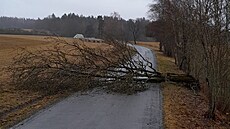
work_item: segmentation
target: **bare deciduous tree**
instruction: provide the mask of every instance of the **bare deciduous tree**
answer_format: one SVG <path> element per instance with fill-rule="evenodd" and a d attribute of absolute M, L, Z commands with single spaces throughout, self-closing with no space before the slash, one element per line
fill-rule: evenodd
<path fill-rule="evenodd" d="M 136 21 L 134 20 L 129 20 L 128 22 L 129 30 L 131 31 L 133 38 L 134 43 L 136 44 L 137 43 L 137 39 L 139 35 L 140 27 L 140 23 L 137 19 Z"/>
<path fill-rule="evenodd" d="M 37 50 L 32 52 L 25 49 L 16 57 L 11 67 L 9 67 L 11 74 L 13 84 L 19 88 L 52 93 L 57 93 L 58 91 L 69 90 L 79 91 L 80 90 L 88 90 L 88 89 L 100 86 L 112 91 L 131 94 L 148 89 L 144 82 L 164 82 L 166 77 L 157 72 L 154 68 L 152 63 L 146 59 L 135 49 L 131 45 L 114 41 L 115 40 L 105 41 L 108 43 L 102 43 L 98 46 L 94 44 L 86 44 L 80 41 L 70 42 L 65 41 L 55 37 L 51 42 L 55 45 L 46 49 Z M 194 79 L 185 75 L 174 75 L 168 76 L 168 80 L 179 82 L 194 82 Z M 138 58 L 133 58 L 135 56 Z"/>
<path fill-rule="evenodd" d="M 107 85 L 111 85 L 115 82 L 126 82 L 125 84 L 129 84 L 125 80 L 140 76 L 151 76 L 152 74 L 156 74 L 156 70 L 152 68 L 152 72 L 145 69 L 146 65 L 151 67 L 151 63 L 146 60 L 149 63 L 145 64 L 140 61 L 135 61 L 131 58 L 136 54 L 138 54 L 136 50 L 128 45 L 127 44 L 110 42 L 110 44 L 102 44 L 102 46 L 96 48 L 91 46 L 87 46 L 84 42 L 79 42 L 79 41 L 71 43 L 59 39 L 55 39 L 55 46 L 49 48 L 31 52 L 27 50 L 23 50 L 21 54 L 16 57 L 14 63 L 10 68 L 12 75 L 13 81 L 18 87 L 23 88 L 39 91 L 50 91 L 54 92 L 65 89 L 74 88 L 81 90 L 96 86 L 100 84 Z M 140 57 L 145 60 L 141 55 Z"/>
<path fill-rule="evenodd" d="M 201 81 L 207 81 L 208 88 L 207 95 L 209 99 L 209 110 L 207 113 L 207 117 L 214 118 L 215 110 L 218 109 L 224 112 L 228 112 L 230 109 L 230 99 L 229 89 L 230 91 L 229 83 L 230 69 L 229 64 L 230 60 L 229 47 L 229 0 L 224 0 L 220 1 L 216 0 L 192 0 L 188 1 L 180 0 L 159 0 L 158 3 L 151 5 L 150 10 L 153 17 L 153 14 L 157 13 L 157 17 L 162 26 L 159 32 L 158 37 L 162 43 L 163 50 L 167 55 L 174 56 L 176 60 L 176 64 L 183 70 L 187 73 L 193 75 L 197 79 Z"/>

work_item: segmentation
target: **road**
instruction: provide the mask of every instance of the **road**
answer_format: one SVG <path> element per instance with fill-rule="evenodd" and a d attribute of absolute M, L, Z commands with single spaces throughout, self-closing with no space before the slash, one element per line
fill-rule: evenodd
<path fill-rule="evenodd" d="M 159 129 L 163 128 L 162 115 L 162 95 L 161 90 L 159 84 L 146 84 L 152 86 L 149 90 L 133 95 L 124 95 L 118 94 L 106 93 L 99 89 L 95 89 L 91 91 L 84 95 L 77 93 L 62 101 L 48 108 L 43 110 L 31 117 L 11 128 L 16 129 Z M 138 46 L 134 46 L 138 51 L 144 57 L 150 61 L 156 66 L 154 53 L 149 49 L 144 47 Z"/>
<path fill-rule="evenodd" d="M 144 47 L 136 45 L 132 45 L 139 53 L 140 54 L 147 60 L 150 62 L 151 62 L 152 66 L 152 67 L 156 69 L 156 58 L 155 54 L 151 49 Z M 132 60 L 137 60 L 138 62 L 138 60 L 142 62 L 144 63 L 142 64 L 149 66 L 146 64 L 148 64 L 145 60 L 138 55 L 137 55 L 133 57 L 134 59 Z M 145 68 L 150 71 L 154 71 L 149 67 Z"/>

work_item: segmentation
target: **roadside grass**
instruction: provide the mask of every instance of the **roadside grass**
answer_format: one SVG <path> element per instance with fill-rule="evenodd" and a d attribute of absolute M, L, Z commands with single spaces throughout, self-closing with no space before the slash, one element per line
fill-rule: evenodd
<path fill-rule="evenodd" d="M 22 48 L 25 47 L 31 50 L 33 49 L 42 48 L 48 47 L 51 43 L 47 42 L 46 36 L 35 36 L 13 35 L 0 35 L 0 89 L 0 128 L 6 128 L 29 116 L 29 114 L 30 114 L 37 110 L 42 108 L 49 103 L 50 103 L 58 99 L 60 95 L 54 95 L 39 99 L 39 100 L 31 105 L 21 107 L 20 106 L 25 104 L 42 96 L 42 94 L 28 91 L 26 90 L 18 90 L 13 86 L 9 84 L 9 79 L 10 81 L 9 74 L 4 69 L 10 65 L 12 61 L 14 56 L 16 56 L 18 52 L 18 48 Z M 15 109 L 18 107 L 21 109 Z"/>
<path fill-rule="evenodd" d="M 5 128 L 9 127 L 26 118 L 35 112 L 40 110 L 49 105 L 56 102 L 65 97 L 71 94 L 65 92 L 47 96 L 43 97 L 41 93 L 32 92 L 25 90 L 18 90 L 13 86 L 7 83 L 10 79 L 8 74 L 1 69 L 9 66 L 15 55 L 17 55 L 17 48 L 22 47 L 26 47 L 30 50 L 35 50 L 38 48 L 44 48 L 48 47 L 53 44 L 47 41 L 47 37 L 43 36 L 34 36 L 12 35 L 0 35 L 0 100 L 0 128 Z M 183 87 L 179 87 L 175 84 L 167 82 L 162 84 L 163 88 L 164 104 L 164 122 L 165 128 L 212 128 L 210 127 L 219 128 L 226 128 L 225 124 L 217 121 L 208 121 L 203 118 L 202 113 L 207 109 L 207 105 L 202 97 L 194 95 L 192 91 Z M 139 45 L 145 46 L 152 49 L 156 52 L 158 64 L 158 68 L 159 72 L 166 73 L 168 72 L 173 73 L 184 73 L 176 67 L 174 63 L 174 59 L 164 56 L 159 50 L 159 43 L 139 43 Z M 85 43 L 94 48 L 102 47 L 106 49 L 106 45 L 102 44 L 98 45 L 97 43 Z M 37 100 L 32 103 L 25 106 L 21 106 L 32 100 Z M 63 38 L 68 41 L 73 41 L 73 38 Z M 19 105 L 20 109 L 12 110 Z M 3 113 L 9 111 L 11 111 L 6 114 L 2 115 Z"/>
<path fill-rule="evenodd" d="M 50 37 L 44 36 L 36 36 L 14 35 L 0 35 L 0 128 L 7 128 L 26 118 L 32 114 L 42 109 L 48 105 L 53 103 L 71 94 L 71 92 L 61 92 L 57 94 L 53 95 L 45 95 L 41 93 L 37 92 L 33 92 L 26 90 L 18 90 L 15 86 L 11 85 L 9 81 L 10 79 L 9 74 L 4 69 L 10 65 L 14 58 L 18 53 L 18 48 L 26 48 L 31 51 L 39 49 L 46 48 L 50 47 L 54 45 L 51 41 Z M 87 43 L 86 41 L 85 45 L 95 49 L 100 48 L 107 49 L 108 45 L 101 43 L 100 44 L 96 43 Z M 76 40 L 72 38 L 59 38 L 68 42 L 72 42 Z"/>
<path fill-rule="evenodd" d="M 164 127 L 167 129 L 178 129 L 182 128 L 191 129 L 197 129 L 195 128 L 202 129 L 206 128 L 221 129 L 228 129 L 230 126 L 230 122 L 225 119 L 226 118 L 220 117 L 216 119 L 218 120 L 214 121 L 211 121 L 207 119 L 205 119 L 203 115 L 208 109 L 208 105 L 206 102 L 205 98 L 202 93 L 194 94 L 194 92 L 180 84 L 173 83 L 169 82 L 164 82 L 166 83 L 162 83 L 163 95 L 163 99 Z M 164 74 L 165 73 L 176 73 L 180 74 L 184 72 L 182 70 L 181 72 L 174 62 L 174 59 L 163 55 L 163 53 L 159 51 L 159 42 L 139 42 L 138 45 L 144 46 L 152 49 L 156 53 L 157 61 L 157 67 L 158 71 Z"/>

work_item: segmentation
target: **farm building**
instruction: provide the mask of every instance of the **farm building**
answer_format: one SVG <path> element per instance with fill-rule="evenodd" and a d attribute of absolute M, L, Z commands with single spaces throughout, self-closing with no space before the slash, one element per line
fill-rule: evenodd
<path fill-rule="evenodd" d="M 84 39 L 84 35 L 82 34 L 76 34 L 74 37 L 74 38 L 79 39 Z"/>
<path fill-rule="evenodd" d="M 85 38 L 83 34 L 77 34 L 73 37 L 76 39 L 81 39 L 79 40 L 89 42 L 98 43 L 103 43 L 104 41 L 105 40 L 94 38 Z"/>
<path fill-rule="evenodd" d="M 84 39 L 87 43 L 88 42 L 101 43 L 105 41 L 101 39 L 91 38 L 86 38 Z"/>

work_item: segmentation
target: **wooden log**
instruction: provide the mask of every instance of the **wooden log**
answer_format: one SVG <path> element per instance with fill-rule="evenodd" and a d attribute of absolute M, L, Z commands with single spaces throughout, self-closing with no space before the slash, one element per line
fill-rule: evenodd
<path fill-rule="evenodd" d="M 167 81 L 175 82 L 180 83 L 191 83 L 196 82 L 196 78 L 195 80 L 192 76 L 186 75 L 175 75 L 171 76 L 155 76 L 147 78 L 137 78 L 133 80 L 138 81 L 145 81 L 151 83 L 159 83 Z"/>
<path fill-rule="evenodd" d="M 133 80 L 137 81 L 141 81 L 149 83 L 160 83 L 168 81 L 169 82 L 182 83 L 183 85 L 184 86 L 190 89 L 197 91 L 201 90 L 200 89 L 199 81 L 195 79 L 195 78 L 190 75 L 182 74 L 167 74 L 165 75 L 158 75 L 147 78 L 137 78 Z"/>

